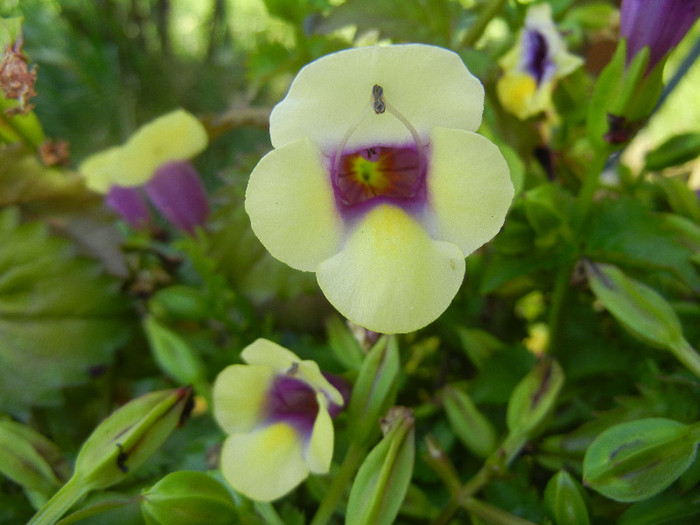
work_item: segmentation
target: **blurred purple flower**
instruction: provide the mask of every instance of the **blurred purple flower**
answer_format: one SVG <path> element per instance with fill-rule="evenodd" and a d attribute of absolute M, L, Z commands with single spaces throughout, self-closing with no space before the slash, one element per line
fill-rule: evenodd
<path fill-rule="evenodd" d="M 621 6 L 620 35 L 627 39 L 627 60 L 628 64 L 646 45 L 650 47 L 650 56 L 647 71 L 651 71 L 685 36 L 700 15 L 700 0 L 623 0 Z"/>

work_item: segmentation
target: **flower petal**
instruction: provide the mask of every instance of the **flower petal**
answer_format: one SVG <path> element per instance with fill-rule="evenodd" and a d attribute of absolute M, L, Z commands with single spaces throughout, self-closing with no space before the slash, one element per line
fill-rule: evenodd
<path fill-rule="evenodd" d="M 347 50 L 325 56 L 305 66 L 295 78 L 285 99 L 274 108 L 270 118 L 270 131 L 272 143 L 276 148 L 306 136 L 327 154 L 333 154 L 350 128 L 356 125 L 363 112 L 367 115 L 348 139 L 347 147 L 348 151 L 362 146 L 412 143 L 411 136 L 405 126 L 387 111 L 378 115 L 369 109 L 373 87 L 376 83 L 383 88 L 385 100 L 402 113 L 417 131 L 423 141 L 427 141 L 430 128 L 440 126 L 476 131 L 481 121 L 484 94 L 482 85 L 468 70 L 458 55 L 441 47 L 419 44 L 384 46 L 372 46 Z"/>
<path fill-rule="evenodd" d="M 248 364 L 268 367 L 276 373 L 282 372 L 290 368 L 293 364 L 301 361 L 299 357 L 287 349 L 267 339 L 259 338 L 244 349 L 241 353 L 241 358 Z"/>
<path fill-rule="evenodd" d="M 150 211 L 147 203 L 141 193 L 139 188 L 126 188 L 118 186 L 112 186 L 107 195 L 106 201 L 108 205 L 118 212 L 128 223 L 133 228 L 141 228 L 147 226 L 150 222 Z"/>
<path fill-rule="evenodd" d="M 497 234 L 503 224 L 514 193 L 507 163 L 497 146 L 482 136 L 462 130 L 436 128 L 431 135 L 432 157 L 428 179 L 428 191 L 436 221 L 436 235 L 438 239 L 453 243 L 460 247 L 465 256 L 471 253 Z"/>
<path fill-rule="evenodd" d="M 416 330 L 435 320 L 448 306 L 461 285 L 465 270 L 464 254 L 453 244 L 432 240 L 421 225 L 399 208 L 384 203 L 370 211 L 359 225 L 339 254 L 319 265 L 317 277 L 320 286 L 329 301 L 344 315 L 353 322 L 376 332 L 389 333 L 403 333 Z"/>
<path fill-rule="evenodd" d="M 112 147 L 108 149 L 94 154 L 85 159 L 79 166 L 78 171 L 83 175 L 87 187 L 93 191 L 104 194 L 108 192 L 111 186 L 115 184 L 114 167 L 119 154 L 120 147 Z"/>
<path fill-rule="evenodd" d="M 294 268 L 305 271 L 314 271 L 320 262 L 337 253 L 343 234 L 343 224 L 335 206 L 333 190 L 320 152 L 307 140 L 301 140 L 272 151 L 263 157 L 251 174 L 246 193 L 245 207 L 256 235 L 274 257 Z"/>
<path fill-rule="evenodd" d="M 120 150 L 118 159 L 119 179 L 112 182 L 124 186 L 130 186 L 141 185 L 147 182 L 161 165 L 170 162 L 190 159 L 205 149 L 208 143 L 208 138 L 206 130 L 196 117 L 183 110 L 179 109 L 162 116 L 144 125 L 136 131 Z"/>
<path fill-rule="evenodd" d="M 276 373 L 291 373 L 292 367 L 296 364 L 296 371 L 292 373 L 318 392 L 324 392 L 325 396 L 321 406 L 327 407 L 329 401 L 339 405 L 343 405 L 343 399 L 340 393 L 324 376 L 315 362 L 308 360 L 303 361 L 291 351 L 271 341 L 260 338 L 245 348 L 240 355 L 243 360 L 251 365 L 266 366 Z"/>
<path fill-rule="evenodd" d="M 197 172 L 188 161 L 178 161 L 164 164 L 156 170 L 155 175 L 145 184 L 145 190 L 155 207 L 176 227 L 193 235 L 197 226 L 203 226 L 207 219 L 209 212 L 209 206 L 204 186 Z"/>
<path fill-rule="evenodd" d="M 250 433 L 233 434 L 227 438 L 223 445 L 221 453 L 221 470 L 225 479 L 235 490 L 256 501 L 270 501 L 280 498 L 293 489 L 308 476 L 309 468 L 304 460 L 300 438 L 292 427 L 284 423 L 277 423 Z"/>
<path fill-rule="evenodd" d="M 267 400 L 268 392 L 275 375 L 275 371 L 269 367 L 252 365 L 231 365 L 220 372 L 214 384 L 213 389 L 214 417 L 226 433 L 244 432 L 249 431 L 259 424 Z"/>
<path fill-rule="evenodd" d="M 331 417 L 322 403 L 323 394 L 318 393 L 319 409 L 308 445 L 305 451 L 305 458 L 311 472 L 321 474 L 328 473 L 332 459 L 334 446 L 334 430 Z"/>

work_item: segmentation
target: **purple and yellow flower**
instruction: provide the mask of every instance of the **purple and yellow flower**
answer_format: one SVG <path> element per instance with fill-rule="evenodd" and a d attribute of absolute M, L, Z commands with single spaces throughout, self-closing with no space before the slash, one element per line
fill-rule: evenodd
<path fill-rule="evenodd" d="M 192 234 L 195 228 L 204 224 L 209 214 L 208 200 L 201 179 L 189 160 L 207 148 L 208 137 L 203 125 L 190 113 L 180 109 L 162 116 L 139 128 L 123 145 L 110 148 L 89 157 L 79 167 L 88 187 L 94 191 L 105 194 L 107 203 L 122 215 L 132 227 L 141 227 L 150 223 L 150 211 L 145 197 L 175 226 Z"/>
<path fill-rule="evenodd" d="M 700 16 L 700 0 L 623 0 L 621 5 L 620 24 L 620 35 L 627 39 L 627 59 L 628 65 L 640 50 L 648 46 L 650 50 L 650 54 L 647 71 L 651 70 L 680 42 Z"/>
<path fill-rule="evenodd" d="M 552 19 L 550 4 L 538 4 L 530 7 L 527 12 L 524 27 L 519 36 L 517 43 L 500 61 L 504 74 L 497 83 L 497 93 L 504 108 L 523 120 L 535 115 L 551 107 L 551 96 L 557 81 L 571 73 L 583 63 L 582 59 L 569 53 Z"/>
<path fill-rule="evenodd" d="M 270 118 L 271 141 L 275 149 L 266 155 L 251 173 L 245 204 L 254 232 L 274 257 L 299 270 L 315 272 L 321 289 L 330 302 L 352 322 L 376 332 L 395 333 L 414 331 L 435 320 L 449 305 L 464 280 L 465 257 L 492 238 L 501 228 L 514 193 L 507 165 L 497 146 L 473 132 L 479 127 L 483 109 L 484 89 L 455 53 L 435 46 L 411 44 L 351 49 L 325 56 L 305 66 L 293 81 L 286 98 L 275 107 Z"/>
<path fill-rule="evenodd" d="M 325 377 L 315 362 L 300 359 L 290 351 L 268 340 L 259 339 L 244 349 L 241 356 L 246 365 L 230 365 L 218 375 L 213 388 L 214 415 L 220 426 L 229 434 L 222 447 L 220 465 L 223 476 L 235 490 L 256 501 L 271 501 L 281 497 L 296 487 L 311 473 L 326 474 L 331 464 L 334 445 L 334 432 L 332 420 L 344 404 L 343 396 Z"/>

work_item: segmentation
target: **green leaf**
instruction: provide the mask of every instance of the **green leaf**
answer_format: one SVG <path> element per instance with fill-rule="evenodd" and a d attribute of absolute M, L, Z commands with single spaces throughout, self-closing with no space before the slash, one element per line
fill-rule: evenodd
<path fill-rule="evenodd" d="M 550 515 L 554 520 L 557 525 L 589 525 L 590 521 L 584 495 L 583 487 L 567 472 L 562 470 L 553 476 L 547 484 L 544 495 L 544 503 Z"/>
<path fill-rule="evenodd" d="M 684 133 L 675 135 L 665 141 L 647 154 L 645 158 L 645 169 L 652 171 L 660 171 L 666 168 L 684 163 L 694 159 L 700 156 L 700 133 Z"/>
<path fill-rule="evenodd" d="M 616 425 L 600 434 L 588 449 L 583 463 L 585 483 L 608 498 L 624 502 L 644 500 L 658 493 L 670 485 L 690 466 L 696 456 L 697 440 L 690 427 L 669 419 L 651 418 Z"/>
<path fill-rule="evenodd" d="M 620 517 L 616 525 L 696 525 L 700 516 L 700 487 L 693 491 L 685 493 L 680 493 L 674 490 L 667 490 L 650 499 L 632 504 Z"/>
<path fill-rule="evenodd" d="M 99 265 L 92 261 L 75 256 L 74 249 L 68 241 L 50 236 L 47 227 L 39 223 L 19 224 L 18 210 L 10 208 L 0 212 L 0 348 L 0 406 L 13 413 L 37 404 L 57 404 L 57 390 L 62 387 L 87 381 L 92 368 L 110 364 L 114 350 L 125 341 L 129 333 L 131 313 L 128 303 L 119 291 L 119 283 L 114 279 L 102 274 Z"/>

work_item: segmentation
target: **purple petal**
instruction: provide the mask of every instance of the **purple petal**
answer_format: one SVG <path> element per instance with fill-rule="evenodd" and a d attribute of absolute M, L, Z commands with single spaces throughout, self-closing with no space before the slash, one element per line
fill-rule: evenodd
<path fill-rule="evenodd" d="M 106 199 L 107 204 L 118 212 L 129 224 L 132 228 L 141 228 L 150 224 L 150 211 L 147 204 L 140 191 L 141 188 L 113 186 L 110 189 Z"/>
<path fill-rule="evenodd" d="M 343 377 L 327 372 L 322 372 L 322 374 L 329 383 L 336 388 L 343 398 L 344 405 L 338 405 L 332 402 L 329 402 L 328 412 L 332 418 L 336 417 L 347 407 L 350 400 L 351 392 L 351 386 Z"/>
<path fill-rule="evenodd" d="M 202 226 L 206 221 L 209 214 L 209 206 L 206 194 L 199 175 L 190 163 L 186 161 L 179 161 L 165 164 L 159 168 L 151 179 L 145 186 L 145 190 L 154 206 L 173 224 L 180 229 L 193 235 L 196 226 Z"/>
<path fill-rule="evenodd" d="M 620 31 L 621 36 L 627 38 L 627 62 L 629 63 L 640 50 L 647 46 L 650 46 L 650 57 L 647 69 L 649 71 L 669 52 L 680 42 L 700 15 L 700 0 L 623 0 L 621 8 Z"/>
<path fill-rule="evenodd" d="M 268 421 L 275 422 L 283 421 L 291 425 L 304 436 L 308 438 L 311 434 L 318 413 L 319 407 L 316 397 L 316 391 L 303 381 L 288 375 L 280 375 L 274 381 L 268 396 L 266 411 Z"/>

